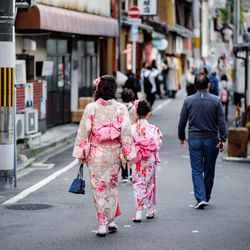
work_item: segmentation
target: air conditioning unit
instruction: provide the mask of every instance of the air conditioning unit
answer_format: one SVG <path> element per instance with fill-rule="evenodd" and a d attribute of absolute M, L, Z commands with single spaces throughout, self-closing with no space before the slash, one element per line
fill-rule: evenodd
<path fill-rule="evenodd" d="M 16 60 L 15 65 L 15 84 L 25 84 L 26 82 L 26 61 L 24 60 Z"/>
<path fill-rule="evenodd" d="M 26 135 L 38 132 L 38 110 L 34 109 L 27 109 L 25 112 L 25 133 Z"/>
<path fill-rule="evenodd" d="M 16 117 L 16 131 L 17 139 L 24 139 L 25 137 L 25 115 L 23 114 L 17 114 Z"/>
<path fill-rule="evenodd" d="M 28 39 L 23 39 L 23 50 L 28 51 L 36 51 L 36 42 L 34 40 Z"/>

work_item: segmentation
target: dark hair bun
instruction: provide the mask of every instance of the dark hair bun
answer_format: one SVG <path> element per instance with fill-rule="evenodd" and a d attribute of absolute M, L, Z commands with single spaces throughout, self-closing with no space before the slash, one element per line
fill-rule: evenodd
<path fill-rule="evenodd" d="M 97 100 L 100 98 L 105 99 L 103 100 L 117 99 L 117 95 L 116 93 L 117 89 L 117 85 L 115 79 L 110 75 L 103 75 L 105 76 L 101 76 L 100 82 L 98 88 L 95 93 L 95 100 Z"/>
<path fill-rule="evenodd" d="M 151 113 L 151 108 L 149 104 L 146 100 L 142 100 L 144 101 L 139 101 L 137 109 L 137 115 L 140 117 L 145 117 L 150 111 Z"/>

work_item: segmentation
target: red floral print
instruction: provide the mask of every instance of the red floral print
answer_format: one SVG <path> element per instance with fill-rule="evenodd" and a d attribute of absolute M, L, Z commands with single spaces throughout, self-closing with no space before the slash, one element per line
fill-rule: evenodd
<path fill-rule="evenodd" d="M 90 115 L 91 124 L 95 123 L 94 122 L 94 115 Z"/>
<path fill-rule="evenodd" d="M 113 186 L 115 186 L 117 183 L 118 179 L 118 175 L 116 174 L 114 175 L 112 175 L 112 177 L 110 181 L 110 185 Z"/>
<path fill-rule="evenodd" d="M 98 181 L 100 182 L 96 182 L 95 185 L 95 189 L 99 192 L 104 192 L 106 188 L 106 185 L 104 181 Z"/>
<path fill-rule="evenodd" d="M 79 147 L 82 149 L 87 145 L 88 141 L 86 140 L 81 140 L 79 144 Z"/>
<path fill-rule="evenodd" d="M 132 147 L 129 143 L 125 143 L 125 145 L 124 143 L 122 147 L 123 153 L 126 157 L 127 156 L 131 153 L 132 149 Z"/>
<path fill-rule="evenodd" d="M 97 213 L 98 221 L 99 226 L 105 226 L 106 222 L 105 224 L 105 214 L 103 213 Z"/>

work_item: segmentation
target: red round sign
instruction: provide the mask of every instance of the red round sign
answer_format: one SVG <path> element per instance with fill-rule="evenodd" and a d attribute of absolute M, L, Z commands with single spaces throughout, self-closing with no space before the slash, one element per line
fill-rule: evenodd
<path fill-rule="evenodd" d="M 130 8 L 128 12 L 129 17 L 132 18 L 138 18 L 140 15 L 140 10 L 135 6 L 134 6 Z"/>

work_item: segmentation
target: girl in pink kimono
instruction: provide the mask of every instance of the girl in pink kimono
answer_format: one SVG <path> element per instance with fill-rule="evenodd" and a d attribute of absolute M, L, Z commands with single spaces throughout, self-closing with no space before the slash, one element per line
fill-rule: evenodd
<path fill-rule="evenodd" d="M 119 170 L 122 162 L 123 164 L 135 157 L 135 149 L 133 145 L 133 140 L 131 134 L 131 124 L 128 112 L 126 107 L 116 101 L 116 96 L 117 84 L 112 76 L 106 75 L 98 78 L 95 82 L 96 89 L 95 96 L 95 102 L 88 104 L 85 109 L 80 123 L 73 153 L 73 156 L 78 159 L 80 164 L 86 162 L 89 170 L 90 179 L 95 206 L 97 211 L 97 215 L 99 227 L 96 234 L 101 237 L 106 236 L 106 226 L 108 226 L 108 231 L 117 232 L 117 227 L 114 221 L 115 217 L 121 215 L 118 198 L 118 187 L 117 183 Z"/>
<path fill-rule="evenodd" d="M 156 211 L 151 207 L 156 204 L 156 185 L 155 176 L 156 168 L 160 166 L 159 150 L 162 143 L 162 134 L 159 129 L 155 126 L 147 122 L 151 114 L 151 110 L 150 106 L 147 101 L 137 101 L 136 106 L 136 112 L 138 120 L 136 124 L 132 125 L 132 134 L 136 151 L 137 156 L 133 159 L 132 170 L 132 181 L 135 200 L 136 206 L 136 215 L 133 219 L 133 222 L 141 222 L 142 216 L 142 211 L 147 209 L 147 215 L 146 215 L 148 219 L 154 218 Z"/>

